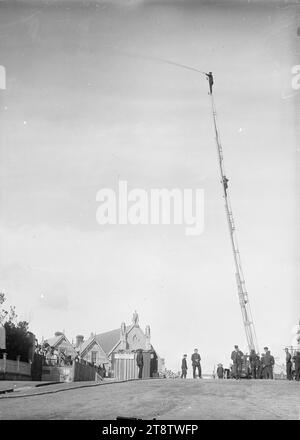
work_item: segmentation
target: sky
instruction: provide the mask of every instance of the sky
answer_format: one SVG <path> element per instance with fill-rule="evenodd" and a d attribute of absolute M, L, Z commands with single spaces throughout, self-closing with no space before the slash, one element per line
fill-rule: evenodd
<path fill-rule="evenodd" d="M 180 369 L 182 354 L 199 348 L 204 372 L 210 373 L 218 362 L 228 366 L 234 343 L 246 352 L 247 346 L 237 294 L 233 259 L 224 209 L 207 83 L 204 75 L 152 59 L 161 58 L 215 73 L 214 96 L 243 268 L 260 349 L 267 344 L 279 362 L 284 358 L 283 348 L 291 343 L 293 330 L 300 317 L 299 278 L 299 183 L 299 139 L 297 135 L 299 91 L 292 88 L 292 67 L 299 64 L 299 19 L 292 2 L 127 0 L 123 1 L 4 1 L 0 1 L 0 64 L 6 69 L 6 87 L 0 94 L 0 288 L 6 295 L 8 304 L 15 305 L 20 318 L 28 320 L 38 339 L 50 337 L 59 329 L 71 340 L 78 334 L 88 335 L 118 328 L 123 321 L 130 324 L 134 309 L 139 313 L 141 328 L 150 325 L 152 344 L 173 371 Z M 204 231 L 200 236 L 186 237 L 183 225 L 98 225 L 96 193 L 102 188 L 117 190 L 119 180 L 127 181 L 129 189 L 176 188 L 204 189 Z"/>

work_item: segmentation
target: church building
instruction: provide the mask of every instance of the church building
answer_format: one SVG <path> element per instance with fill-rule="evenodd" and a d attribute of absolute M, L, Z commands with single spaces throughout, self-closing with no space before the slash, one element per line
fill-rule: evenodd
<path fill-rule="evenodd" d="M 92 334 L 87 341 L 83 342 L 81 336 L 76 338 L 79 346 L 75 348 L 79 351 L 81 358 L 96 365 L 100 365 L 104 364 L 107 371 L 111 370 L 113 356 L 118 353 L 126 353 L 135 352 L 140 349 L 144 352 L 150 353 L 152 358 L 158 359 L 158 356 L 151 343 L 150 326 L 146 326 L 145 331 L 143 331 L 139 325 L 139 317 L 136 311 L 135 311 L 132 318 L 132 323 L 126 326 L 124 322 L 121 324 L 120 328 L 98 334 Z M 161 366 L 164 362 L 160 358 L 158 364 Z"/>

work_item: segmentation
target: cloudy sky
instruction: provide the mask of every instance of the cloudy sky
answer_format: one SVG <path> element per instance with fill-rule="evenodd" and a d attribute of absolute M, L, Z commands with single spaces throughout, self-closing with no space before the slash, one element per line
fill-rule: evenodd
<path fill-rule="evenodd" d="M 142 327 L 151 325 L 152 343 L 171 369 L 178 370 L 183 352 L 190 354 L 196 346 L 203 358 L 204 371 L 210 372 L 218 361 L 227 365 L 234 343 L 247 350 L 235 280 L 234 269 L 220 183 L 207 83 L 203 75 L 151 59 L 157 57 L 192 66 L 202 71 L 213 71 L 215 77 L 214 94 L 243 266 L 261 352 L 266 343 L 277 356 L 283 357 L 283 347 L 292 340 L 291 331 L 300 316 L 299 285 L 299 213 L 296 209 L 298 190 L 296 170 L 300 148 L 296 132 L 297 118 L 296 107 L 300 92 L 291 87 L 291 68 L 300 63 L 297 16 L 291 2 L 209 1 L 176 0 L 64 1 L 4 1 L 0 1 L 0 64 L 6 68 L 6 89 L 0 91 L 0 288 L 38 337 L 50 337 L 56 330 L 64 330 L 71 341 L 78 334 L 88 335 L 119 327 L 122 321 L 130 323 L 133 311 L 138 310 Z M 96 220 L 98 190 L 105 187 L 117 190 L 119 180 L 127 180 L 129 189 L 174 188 L 204 189 L 205 225 L 203 235 L 192 237 L 185 236 L 184 225 L 99 225 Z"/>

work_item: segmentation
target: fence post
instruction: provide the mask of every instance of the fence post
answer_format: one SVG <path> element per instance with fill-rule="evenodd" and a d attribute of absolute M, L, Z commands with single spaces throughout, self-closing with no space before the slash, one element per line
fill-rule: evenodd
<path fill-rule="evenodd" d="M 17 358 L 17 372 L 19 375 L 20 369 L 20 355 L 17 355 L 16 360 Z"/>
<path fill-rule="evenodd" d="M 7 353 L 3 353 L 3 368 L 4 378 L 5 380 L 6 366 Z"/>
<path fill-rule="evenodd" d="M 73 358 L 72 367 L 71 379 L 74 383 L 75 382 L 76 366 L 76 360 L 74 359 Z"/>

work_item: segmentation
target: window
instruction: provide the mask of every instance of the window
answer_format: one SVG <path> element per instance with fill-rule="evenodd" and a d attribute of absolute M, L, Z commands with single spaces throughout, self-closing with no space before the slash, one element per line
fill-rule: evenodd
<path fill-rule="evenodd" d="M 97 359 L 97 351 L 92 351 L 91 354 L 91 361 L 92 363 L 96 363 Z"/>

